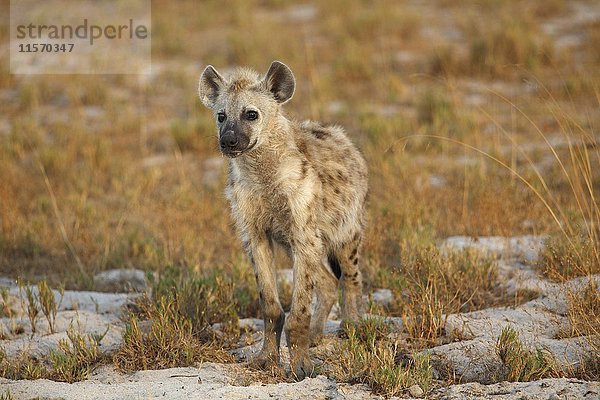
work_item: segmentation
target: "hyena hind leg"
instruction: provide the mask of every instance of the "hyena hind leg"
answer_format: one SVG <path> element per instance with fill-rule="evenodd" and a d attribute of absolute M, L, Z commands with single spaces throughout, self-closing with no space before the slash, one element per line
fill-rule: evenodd
<path fill-rule="evenodd" d="M 316 302 L 313 315 L 311 319 L 310 331 L 311 339 L 311 345 L 316 345 L 322 339 L 324 328 L 333 305 L 337 299 L 338 278 L 334 275 L 336 270 L 338 275 L 341 274 L 339 263 L 330 257 L 327 261 L 323 260 L 322 266 L 318 270 L 318 274 L 315 280 L 316 286 Z"/>
<path fill-rule="evenodd" d="M 346 327 L 350 324 L 356 324 L 360 319 L 362 315 L 362 275 L 360 269 L 360 251 L 361 237 L 358 233 L 352 240 L 346 243 L 336 252 L 341 268 L 342 273 L 340 281 L 342 293 L 341 309 L 342 317 L 342 328 Z"/>

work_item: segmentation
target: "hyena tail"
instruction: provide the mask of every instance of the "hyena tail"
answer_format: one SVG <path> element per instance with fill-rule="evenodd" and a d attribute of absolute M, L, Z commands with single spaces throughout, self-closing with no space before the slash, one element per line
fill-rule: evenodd
<path fill-rule="evenodd" d="M 328 262 L 331 269 L 333 273 L 338 280 L 341 278 L 342 272 L 340 263 L 338 259 L 335 255 L 329 253 L 328 258 Z"/>

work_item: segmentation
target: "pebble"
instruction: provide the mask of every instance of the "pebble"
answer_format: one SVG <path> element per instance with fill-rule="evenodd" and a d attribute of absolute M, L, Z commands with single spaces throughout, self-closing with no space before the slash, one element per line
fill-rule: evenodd
<path fill-rule="evenodd" d="M 411 397 L 419 398 L 419 397 L 423 396 L 424 392 L 422 388 L 418 385 L 413 385 L 408 388 L 408 391 Z"/>

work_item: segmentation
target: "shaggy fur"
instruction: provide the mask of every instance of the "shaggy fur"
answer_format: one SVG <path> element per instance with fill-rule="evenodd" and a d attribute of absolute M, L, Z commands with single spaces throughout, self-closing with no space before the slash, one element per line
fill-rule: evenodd
<path fill-rule="evenodd" d="M 362 285 L 359 256 L 365 221 L 364 213 L 367 190 L 367 167 L 363 158 L 340 127 L 323 125 L 312 121 L 298 122 L 287 120 L 280 107 L 292 97 L 296 83 L 291 71 L 285 64 L 275 61 L 264 77 L 248 69 L 236 69 L 225 79 L 211 66 L 206 67 L 199 81 L 199 95 L 203 103 L 215 112 L 221 149 L 230 159 L 226 193 L 239 236 L 254 268 L 265 325 L 263 348 L 251 364 L 264 368 L 279 361 L 280 340 L 285 318 L 277 292 L 275 267 L 273 263 L 273 245 L 279 245 L 286 249 L 293 262 L 294 282 L 291 311 L 284 325 L 291 358 L 291 369 L 297 380 L 314 373 L 313 365 L 308 356 L 310 341 L 320 336 L 332 306 L 336 300 L 338 283 L 342 290 L 342 318 L 346 324 L 359 320 Z M 315 309 L 311 310 L 313 292 L 317 299 Z"/>

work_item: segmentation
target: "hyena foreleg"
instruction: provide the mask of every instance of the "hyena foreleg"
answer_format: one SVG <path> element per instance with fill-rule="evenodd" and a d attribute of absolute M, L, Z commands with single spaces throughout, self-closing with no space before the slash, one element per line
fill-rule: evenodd
<path fill-rule="evenodd" d="M 315 273 L 320 266 L 323 246 L 320 238 L 316 231 L 310 230 L 301 234 L 302 240 L 292 248 L 294 263 L 294 285 L 292 295 L 292 305 L 285 326 L 287 340 L 290 353 L 290 363 L 291 371 L 295 378 L 300 380 L 307 376 L 312 376 L 314 372 L 314 366 L 308 355 L 308 350 L 310 343 L 310 336 L 311 306 L 312 296 L 315 286 Z"/>
<path fill-rule="evenodd" d="M 285 315 L 279 299 L 276 283 L 276 276 L 273 263 L 273 251 L 272 246 L 266 235 L 263 236 L 257 236 L 250 240 L 248 252 L 254 269 L 259 293 L 260 304 L 264 320 L 264 336 L 262 348 L 260 352 L 254 359 L 250 361 L 250 365 L 259 368 L 266 368 L 279 365 L 279 353 L 281 337 L 285 319 Z"/>

